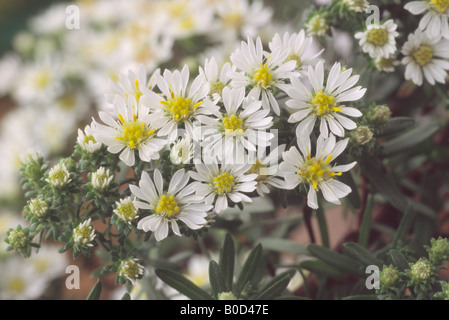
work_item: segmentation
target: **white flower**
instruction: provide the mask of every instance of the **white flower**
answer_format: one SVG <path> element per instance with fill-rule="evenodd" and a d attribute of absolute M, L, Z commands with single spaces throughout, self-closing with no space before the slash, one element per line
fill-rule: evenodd
<path fill-rule="evenodd" d="M 48 203 L 44 200 L 37 198 L 30 200 L 29 205 L 29 209 L 32 214 L 37 217 L 44 217 L 47 213 L 49 208 Z"/>
<path fill-rule="evenodd" d="M 178 127 L 183 124 L 189 136 L 193 136 L 193 122 L 199 114 L 209 112 L 202 100 L 209 94 L 210 86 L 205 80 L 203 75 L 201 74 L 194 79 L 188 91 L 187 87 L 189 83 L 190 72 L 188 66 L 185 64 L 181 72 L 176 69 L 173 73 L 169 70 L 165 70 L 162 76 L 157 74 L 156 79 L 157 87 L 161 90 L 162 95 L 157 94 L 151 90 L 141 98 L 142 102 L 153 111 L 151 116 L 156 126 L 161 128 L 156 135 L 161 136 L 168 136 L 168 141 L 171 142 L 178 136 Z"/>
<path fill-rule="evenodd" d="M 358 12 L 364 12 L 369 5 L 369 2 L 366 0 L 343 0 L 343 2 L 346 7 L 349 11 Z"/>
<path fill-rule="evenodd" d="M 231 86 L 237 88 L 245 88 L 248 86 L 253 86 L 248 95 L 257 100 L 262 96 L 262 104 L 264 109 L 272 109 L 278 116 L 280 113 L 279 105 L 273 94 L 273 89 L 281 84 L 287 79 L 297 74 L 293 72 L 297 62 L 292 60 L 285 62 L 288 55 L 287 51 L 280 51 L 276 50 L 268 55 L 264 53 L 260 37 L 257 38 L 255 44 L 249 36 L 247 42 L 242 42 L 240 47 L 230 55 L 230 59 L 238 70 L 229 72 L 229 77 L 232 79 Z"/>
<path fill-rule="evenodd" d="M 131 197 L 127 197 L 123 199 L 122 200 L 121 198 L 119 202 L 116 202 L 116 207 L 113 211 L 121 220 L 129 224 L 130 224 L 139 217 L 138 213 L 138 209 L 136 207 L 133 202 L 133 200 Z"/>
<path fill-rule="evenodd" d="M 425 1 L 412 1 L 405 4 L 404 8 L 412 13 L 412 14 L 417 15 L 423 14 L 426 11 L 425 15 L 421 19 L 419 25 L 419 29 L 426 32 L 428 38 L 440 38 L 441 36 L 449 40 L 449 25 L 448 21 L 449 17 L 449 0 L 427 0 Z"/>
<path fill-rule="evenodd" d="M 308 34 L 313 36 L 317 36 L 320 37 L 325 35 L 329 28 L 329 26 L 324 16 L 318 13 L 316 13 L 306 22 L 305 26 Z"/>
<path fill-rule="evenodd" d="M 219 68 L 216 60 L 213 56 L 209 59 L 205 59 L 204 68 L 200 68 L 200 73 L 203 74 L 206 80 L 210 86 L 210 94 L 215 102 L 218 102 L 221 98 L 223 88 L 229 84 L 231 80 L 228 75 L 231 70 L 235 70 L 235 66 L 231 66 L 230 62 L 226 62 Z"/>
<path fill-rule="evenodd" d="M 152 180 L 148 174 L 144 171 L 139 182 L 139 186 L 130 185 L 130 189 L 133 194 L 143 201 L 135 200 L 134 204 L 138 209 L 150 210 L 152 214 L 141 219 L 138 223 L 137 228 L 146 232 L 150 231 L 154 232 L 155 238 L 158 242 L 164 239 L 168 236 L 169 224 L 175 235 L 182 236 L 178 224 L 178 220 L 182 221 L 189 228 L 195 230 L 202 228 L 207 222 L 207 212 L 211 210 L 213 206 L 204 204 L 204 196 L 192 195 L 196 191 L 192 188 L 192 184 L 188 185 L 189 179 L 189 175 L 182 169 L 178 170 L 171 179 L 167 191 L 164 190 L 164 184 L 162 176 L 159 170 L 155 169 Z"/>
<path fill-rule="evenodd" d="M 335 179 L 335 176 L 338 176 L 354 167 L 355 162 L 345 165 L 331 166 L 330 162 L 336 159 L 345 149 L 349 140 L 348 138 L 336 142 L 335 136 L 331 135 L 327 138 L 320 136 L 317 141 L 316 152 L 314 157 L 311 156 L 310 138 L 298 139 L 299 152 L 297 148 L 293 146 L 290 150 L 284 152 L 282 156 L 284 160 L 280 165 L 280 174 L 284 176 L 288 188 L 293 188 L 302 183 L 307 184 L 309 188 L 307 199 L 308 206 L 314 209 L 318 209 L 317 191 L 321 191 L 325 199 L 330 202 L 336 204 L 340 204 L 340 198 L 344 197 L 351 192 L 351 188 Z"/>
<path fill-rule="evenodd" d="M 415 33 L 409 35 L 407 40 L 402 47 L 402 53 L 404 56 L 401 63 L 406 65 L 405 70 L 405 80 L 411 80 L 418 86 L 422 85 L 423 81 L 423 74 L 428 83 L 433 85 L 437 82 L 441 83 L 445 83 L 445 79 L 449 68 L 449 63 L 447 60 L 449 57 L 449 40 L 434 38 L 430 39 L 422 32 L 416 29 Z"/>
<path fill-rule="evenodd" d="M 208 205 L 214 204 L 215 210 L 218 214 L 227 208 L 229 199 L 234 203 L 245 202 L 252 202 L 251 198 L 244 194 L 253 192 L 256 188 L 256 183 L 257 174 L 246 174 L 251 167 L 251 164 L 240 165 L 234 164 L 225 164 L 220 166 L 216 163 L 208 164 L 195 164 L 196 171 L 189 171 L 189 175 L 197 182 L 192 183 L 197 195 L 205 196 L 204 202 Z"/>
<path fill-rule="evenodd" d="M 137 280 L 138 279 L 142 278 L 142 277 L 144 273 L 144 266 L 140 264 L 138 259 L 134 258 L 127 258 L 129 259 L 122 260 L 120 261 L 119 270 L 118 272 L 119 276 L 125 277 L 127 279 L 133 284 L 135 284 Z"/>
<path fill-rule="evenodd" d="M 361 98 L 367 90 L 359 86 L 352 88 L 359 79 L 358 75 L 351 76 L 352 69 L 342 70 L 339 63 L 335 63 L 331 69 L 325 85 L 324 84 L 324 67 L 321 60 L 314 69 L 309 65 L 308 72 L 308 78 L 311 84 L 312 89 L 307 88 L 298 78 L 291 78 L 291 86 L 286 86 L 285 91 L 291 99 L 286 102 L 286 106 L 297 110 L 289 117 L 288 122 L 292 123 L 299 122 L 296 131 L 297 136 L 309 136 L 313 130 L 316 121 L 320 120 L 320 131 L 322 136 L 327 137 L 329 133 L 329 129 L 334 134 L 341 137 L 344 136 L 345 130 L 351 130 L 355 128 L 356 124 L 345 116 L 359 117 L 363 114 L 355 108 L 343 106 L 343 102 L 355 101 Z"/>
<path fill-rule="evenodd" d="M 105 190 L 109 186 L 112 181 L 114 177 L 107 168 L 103 167 L 101 167 L 97 169 L 97 171 L 92 173 L 91 180 L 92 185 L 95 189 L 100 190 Z"/>
<path fill-rule="evenodd" d="M 92 133 L 96 126 L 96 122 L 92 122 L 91 125 L 86 125 L 84 129 L 84 131 L 80 129 L 78 129 L 77 143 L 81 148 L 83 150 L 90 153 L 93 153 L 97 151 L 101 148 L 102 144 L 102 143 L 95 140 Z"/>
<path fill-rule="evenodd" d="M 167 142 L 163 139 L 156 138 L 155 134 L 157 128 L 153 125 L 152 116 L 149 112 L 149 109 L 142 105 L 141 100 L 138 104 L 134 96 L 128 98 L 127 102 L 119 96 L 116 96 L 114 100 L 114 109 L 112 113 L 101 111 L 99 113 L 99 117 L 106 124 L 95 123 L 95 128 L 91 128 L 94 138 L 106 145 L 109 152 L 115 154 L 121 152 L 119 158 L 127 165 L 132 167 L 135 163 L 135 151 L 138 151 L 138 155 L 141 161 L 148 162 L 155 159 L 159 159 L 159 152 Z"/>
<path fill-rule="evenodd" d="M 282 37 L 276 33 L 271 42 L 268 44 L 271 51 L 279 50 L 282 51 L 288 51 L 286 62 L 291 60 L 296 61 L 295 71 L 307 71 L 307 67 L 310 65 L 315 66 L 318 60 L 318 56 L 325 50 L 323 49 L 317 52 L 312 53 L 313 49 L 312 48 L 313 38 L 306 36 L 305 32 L 302 28 L 298 33 L 293 33 L 285 32 Z"/>
<path fill-rule="evenodd" d="M 184 134 L 184 138 L 180 139 L 175 143 L 171 146 L 170 156 L 170 160 L 175 164 L 189 164 L 191 159 L 193 158 L 193 147 L 192 140 L 188 134 Z"/>
<path fill-rule="evenodd" d="M 38 276 L 39 277 L 50 281 L 59 277 L 63 278 L 62 277 L 66 275 L 65 272 L 68 262 L 66 256 L 60 253 L 58 246 L 45 244 L 39 248 L 38 254 L 32 255 L 28 258 L 29 265 Z"/>
<path fill-rule="evenodd" d="M 269 185 L 274 186 L 278 188 L 285 188 L 285 182 L 277 177 L 279 173 L 279 161 L 285 148 L 285 145 L 280 145 L 273 150 L 267 155 L 265 154 L 265 150 L 259 149 L 262 152 L 258 152 L 255 160 L 251 167 L 247 173 L 250 174 L 257 174 L 256 183 L 257 181 L 257 186 L 256 190 L 260 196 L 264 196 L 270 192 Z"/>
<path fill-rule="evenodd" d="M 397 58 L 393 55 L 389 55 L 391 56 L 385 57 L 379 56 L 374 59 L 374 63 L 377 69 L 377 70 L 388 73 L 393 72 L 394 72 L 396 66 L 400 64 L 400 61 L 396 59 Z"/>
<path fill-rule="evenodd" d="M 381 24 L 372 23 L 368 25 L 366 30 L 362 32 L 357 32 L 354 37 L 359 40 L 359 44 L 362 48 L 363 52 L 367 53 L 373 58 L 380 57 L 384 57 L 386 58 L 395 53 L 396 49 L 396 42 L 395 38 L 400 34 L 396 31 L 397 27 L 392 18 Z"/>
<path fill-rule="evenodd" d="M 202 145 L 204 148 L 204 152 L 221 160 L 225 158 L 236 163 L 243 163 L 237 159 L 244 149 L 255 152 L 258 147 L 264 148 L 270 145 L 270 141 L 275 135 L 264 131 L 272 126 L 272 117 L 268 117 L 270 110 L 267 109 L 261 110 L 261 102 L 250 99 L 245 100 L 245 88 L 233 89 L 225 87 L 222 93 L 223 102 L 225 109 L 225 114 L 217 111 L 212 114 L 216 117 L 198 116 L 198 120 L 205 125 L 202 129 L 204 134 Z"/>
<path fill-rule="evenodd" d="M 65 186 L 71 181 L 69 172 L 64 164 L 59 163 L 52 167 L 49 172 L 48 177 L 46 180 L 50 184 L 55 187 L 61 187 Z"/>
<path fill-rule="evenodd" d="M 92 226 L 91 223 L 91 218 L 88 218 L 88 219 L 78 225 L 73 231 L 73 237 L 75 244 L 88 247 L 93 247 L 92 241 L 93 242 L 96 236 L 95 231 Z"/>

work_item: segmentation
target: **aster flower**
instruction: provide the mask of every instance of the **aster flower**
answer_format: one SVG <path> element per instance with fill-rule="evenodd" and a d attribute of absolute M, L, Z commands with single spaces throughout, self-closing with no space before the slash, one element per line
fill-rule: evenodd
<path fill-rule="evenodd" d="M 395 38 L 400 34 L 396 30 L 397 26 L 392 19 L 380 24 L 374 23 L 368 25 L 366 30 L 362 32 L 357 32 L 354 37 L 359 40 L 359 44 L 362 48 L 363 52 L 367 53 L 373 58 L 380 57 L 384 57 L 386 58 L 395 53 L 396 49 L 396 42 Z"/>
<path fill-rule="evenodd" d="M 351 130 L 355 128 L 357 124 L 345 116 L 359 117 L 363 114 L 357 109 L 343 105 L 344 102 L 355 101 L 361 98 L 364 94 L 366 89 L 359 86 L 353 87 L 357 82 L 360 76 L 356 75 L 351 76 L 353 69 L 342 70 L 340 63 L 335 63 L 331 69 L 325 85 L 324 84 L 324 67 L 321 60 L 314 68 L 309 65 L 308 72 L 308 78 L 311 84 L 312 88 L 307 87 L 297 78 L 292 78 L 290 86 L 285 86 L 284 90 L 291 98 L 286 103 L 287 106 L 295 110 L 287 121 L 291 123 L 299 122 L 296 131 L 297 136 L 309 136 L 313 130 L 316 121 L 320 120 L 320 133 L 326 138 L 329 134 L 329 129 L 334 134 L 341 137 L 344 136 L 345 130 Z"/>
<path fill-rule="evenodd" d="M 135 284 L 138 279 L 142 278 L 142 277 L 144 273 L 144 266 L 140 264 L 138 259 L 134 258 L 131 257 L 120 261 L 119 269 L 118 271 L 118 275 L 127 279 L 133 284 Z"/>
<path fill-rule="evenodd" d="M 114 177 L 107 168 L 103 167 L 101 167 L 96 170 L 98 171 L 93 172 L 91 178 L 91 182 L 93 187 L 98 190 L 104 190 L 108 188 Z"/>
<path fill-rule="evenodd" d="M 374 59 L 374 63 L 377 70 L 388 73 L 393 72 L 394 72 L 396 66 L 400 64 L 400 61 L 396 59 L 395 55 L 391 55 L 387 57 L 379 56 Z"/>
<path fill-rule="evenodd" d="M 120 152 L 119 158 L 128 166 L 133 166 L 135 162 L 135 151 L 138 151 L 138 155 L 141 161 L 148 162 L 155 159 L 159 159 L 159 152 L 167 142 L 163 139 L 156 138 L 156 128 L 153 124 L 149 109 L 137 102 L 134 96 L 129 97 L 126 102 L 121 96 L 116 96 L 114 100 L 114 110 L 110 112 L 99 111 L 99 117 L 105 124 L 96 123 L 94 119 L 95 128 L 91 127 L 92 133 L 95 140 L 102 142 L 108 147 L 107 150 L 111 153 L 116 154 Z"/>
<path fill-rule="evenodd" d="M 165 70 L 162 76 L 157 74 L 156 81 L 158 87 L 162 92 L 161 96 L 153 91 L 150 91 L 141 98 L 142 102 L 153 111 L 152 118 L 156 126 L 160 129 L 157 134 L 159 136 L 168 136 L 168 141 L 171 142 L 178 136 L 178 128 L 183 125 L 190 136 L 193 136 L 193 123 L 198 115 L 204 113 L 208 114 L 210 108 L 213 108 L 213 103 L 208 104 L 206 107 L 202 100 L 209 94 L 210 88 L 208 82 L 206 82 L 203 73 L 196 77 L 187 91 L 189 81 L 190 71 L 186 64 L 181 71 L 176 70 L 172 72 L 169 70 Z"/>
<path fill-rule="evenodd" d="M 186 135 L 185 133 L 184 138 L 180 139 L 175 143 L 171 146 L 170 156 L 170 160 L 175 164 L 186 164 L 190 163 L 190 162 L 193 157 L 193 146 L 191 137 L 187 134 Z"/>
<path fill-rule="evenodd" d="M 305 25 L 307 32 L 309 35 L 321 37 L 325 35 L 329 28 L 329 26 L 326 19 L 323 14 L 319 13 L 316 13 L 308 19 Z"/>
<path fill-rule="evenodd" d="M 143 172 L 138 186 L 134 185 L 130 185 L 130 189 L 133 195 L 140 199 L 133 201 L 134 205 L 139 209 L 148 210 L 152 211 L 150 215 L 142 218 L 138 223 L 137 228 L 146 232 L 150 231 L 154 232 L 155 238 L 158 241 L 165 239 L 168 235 L 170 225 L 175 235 L 181 236 L 178 221 L 182 221 L 189 228 L 195 230 L 202 228 L 207 222 L 207 212 L 213 209 L 211 205 L 204 204 L 204 196 L 194 195 L 195 191 L 190 183 L 188 186 L 189 176 L 183 169 L 178 170 L 173 176 L 170 181 L 167 191 L 164 190 L 164 183 L 160 170 L 155 169 L 152 180 L 146 171 Z"/>
<path fill-rule="evenodd" d="M 354 167 L 356 162 L 345 165 L 331 166 L 331 162 L 335 160 L 345 149 L 349 140 L 348 138 L 336 142 L 335 136 L 331 135 L 327 138 L 320 136 L 317 141 L 316 152 L 314 157 L 311 156 L 310 138 L 298 139 L 298 146 L 300 151 L 294 146 L 282 154 L 284 160 L 279 167 L 280 173 L 284 178 L 287 184 L 286 188 L 290 189 L 295 187 L 302 183 L 308 185 L 309 189 L 307 197 L 307 205 L 313 209 L 318 209 L 317 191 L 321 191 L 325 199 L 330 202 L 336 204 L 341 204 L 339 199 L 346 196 L 351 192 L 351 188 L 343 183 L 334 178 L 338 176 Z"/>
<path fill-rule="evenodd" d="M 364 12 L 369 5 L 369 2 L 366 0 L 342 0 L 342 1 L 345 6 L 349 11 L 358 12 Z"/>
<path fill-rule="evenodd" d="M 86 125 L 84 129 L 84 131 L 80 129 L 78 129 L 77 143 L 81 148 L 83 150 L 89 153 L 93 153 L 97 151 L 101 148 L 102 144 L 101 142 L 96 141 L 92 134 L 92 131 L 95 130 L 96 123 L 92 121 L 91 125 Z"/>
<path fill-rule="evenodd" d="M 92 226 L 91 223 L 91 218 L 88 218 L 88 219 L 78 225 L 73 231 L 73 235 L 74 243 L 81 246 L 86 247 L 91 247 L 93 246 L 92 242 L 93 242 L 96 236 L 95 231 Z"/>
<path fill-rule="evenodd" d="M 313 38 L 306 35 L 304 30 L 301 30 L 297 33 L 293 33 L 285 32 L 282 38 L 277 32 L 270 43 L 268 44 L 271 51 L 279 50 L 282 51 L 288 51 L 288 54 L 286 58 L 286 62 L 292 60 L 296 62 L 295 71 L 303 71 L 307 72 L 307 67 L 310 65 L 314 66 L 318 60 L 318 56 L 325 50 L 323 49 L 316 52 L 312 53 L 313 49 L 312 48 Z"/>
<path fill-rule="evenodd" d="M 231 86 L 237 88 L 245 88 L 248 86 L 253 86 L 248 95 L 257 100 L 262 96 L 262 105 L 264 109 L 272 109 L 278 116 L 280 113 L 279 105 L 273 94 L 273 89 L 283 83 L 287 79 L 297 74 L 293 72 L 297 62 L 292 60 L 285 62 L 288 55 L 288 51 L 275 51 L 268 54 L 264 53 L 260 36 L 254 42 L 249 36 L 247 42 L 242 42 L 240 47 L 230 55 L 230 60 L 236 66 L 237 70 L 228 74 L 231 79 Z"/>
<path fill-rule="evenodd" d="M 449 39 L 430 38 L 424 33 L 416 29 L 415 33 L 409 35 L 402 48 L 402 53 L 404 57 L 402 60 L 402 64 L 406 65 L 405 70 L 405 79 L 414 81 L 412 82 L 419 86 L 423 84 L 423 74 L 428 83 L 433 85 L 437 82 L 441 83 L 445 83 L 445 79 L 449 68 L 449 63 L 447 60 L 449 57 Z"/>
<path fill-rule="evenodd" d="M 204 147 L 204 151 L 214 157 L 218 157 L 219 160 L 240 155 L 244 149 L 250 151 L 256 151 L 258 147 L 264 148 L 270 145 L 270 141 L 274 136 L 270 133 L 264 131 L 272 126 L 272 117 L 268 117 L 270 110 L 261 110 L 261 102 L 250 99 L 245 101 L 245 88 L 233 89 L 225 87 L 222 92 L 225 114 L 218 111 L 213 113 L 213 117 L 199 116 L 198 120 L 205 125 L 203 129 L 204 133 L 202 146 Z M 237 161 L 235 158 L 231 161 Z"/>
<path fill-rule="evenodd" d="M 427 38 L 440 38 L 441 36 L 449 40 L 449 25 L 448 21 L 449 17 L 449 1 L 445 0 L 426 0 L 424 1 L 412 1 L 405 4 L 404 8 L 409 11 L 414 15 L 419 15 L 425 13 L 421 19 L 419 23 L 419 29 L 427 34 Z"/>
<path fill-rule="evenodd" d="M 50 170 L 48 174 L 48 178 L 45 180 L 50 184 L 55 187 L 61 187 L 66 186 L 70 181 L 71 183 L 70 174 L 66 167 L 64 163 L 59 163 L 50 169 Z"/>
<path fill-rule="evenodd" d="M 129 224 L 130 224 L 134 221 L 139 217 L 137 207 L 134 205 L 133 200 L 131 197 L 127 197 L 123 199 L 122 200 L 121 198 L 119 202 L 116 202 L 116 207 L 113 211 L 121 220 Z"/>
<path fill-rule="evenodd" d="M 231 70 L 235 70 L 235 66 L 231 66 L 230 62 L 225 62 L 220 69 L 215 58 L 211 57 L 210 59 L 206 59 L 204 64 L 204 68 L 200 68 L 200 74 L 203 74 L 206 80 L 210 86 L 210 94 L 215 102 L 218 102 L 221 98 L 222 91 L 225 86 L 229 85 L 231 80 L 228 75 Z"/>
<path fill-rule="evenodd" d="M 204 202 L 208 205 L 214 204 L 215 211 L 219 213 L 228 208 L 228 204 L 229 200 L 235 203 L 244 202 L 252 202 L 251 198 L 244 194 L 253 192 L 256 188 L 256 183 L 257 174 L 246 174 L 252 165 L 248 164 L 241 165 L 237 164 L 224 164 L 220 166 L 216 163 L 208 164 L 195 164 L 195 171 L 189 171 L 189 175 L 196 181 L 191 185 L 197 194 L 205 197 Z"/>

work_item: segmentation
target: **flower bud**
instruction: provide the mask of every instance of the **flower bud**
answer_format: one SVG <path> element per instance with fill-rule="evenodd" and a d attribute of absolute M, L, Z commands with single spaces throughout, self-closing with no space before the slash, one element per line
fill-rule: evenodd
<path fill-rule="evenodd" d="M 385 124 L 390 118 L 391 116 L 391 111 L 387 105 L 377 105 L 370 110 L 369 115 L 369 120 L 374 124 L 372 125 L 377 125 L 377 126 Z"/>
<path fill-rule="evenodd" d="M 373 136 L 373 132 L 371 131 L 369 127 L 365 126 L 359 126 L 352 132 L 353 138 L 357 144 L 362 145 L 368 144 L 367 143 L 371 140 Z"/>
<path fill-rule="evenodd" d="M 120 262 L 119 270 L 118 272 L 119 276 L 125 277 L 133 283 L 138 279 L 142 278 L 144 272 L 144 268 L 138 261 L 138 259 L 133 258 L 129 258 Z"/>
<path fill-rule="evenodd" d="M 66 164 L 60 163 L 51 168 L 49 172 L 48 177 L 46 180 L 50 184 L 55 187 L 62 187 L 67 185 L 71 180 L 70 178 L 70 174 L 65 165 Z"/>
<path fill-rule="evenodd" d="M 98 190 L 104 190 L 108 188 L 110 184 L 114 177 L 110 172 L 109 169 L 105 169 L 104 167 L 100 167 L 97 171 L 92 174 L 91 178 L 91 182 L 93 187 Z"/>
<path fill-rule="evenodd" d="M 30 238 L 26 231 L 26 229 L 21 229 L 23 228 L 19 225 L 16 229 L 10 229 L 7 234 L 7 237 L 6 242 L 15 250 L 20 253 L 25 254 L 29 251 L 30 247 Z"/>
<path fill-rule="evenodd" d="M 431 239 L 431 246 L 429 250 L 428 251 L 430 260 L 436 262 L 441 262 L 447 259 L 449 255 L 449 242 L 447 239 L 439 237 L 436 241 L 435 239 Z"/>
<path fill-rule="evenodd" d="M 95 230 L 93 230 L 93 228 L 91 224 L 91 218 L 90 218 L 85 221 L 79 224 L 73 231 L 73 236 L 75 244 L 83 246 L 92 247 L 93 245 L 92 243 L 95 238 Z"/>
<path fill-rule="evenodd" d="M 116 204 L 117 208 L 112 211 L 123 221 L 129 224 L 140 216 L 137 215 L 138 211 L 138 210 L 134 205 L 132 201 L 131 197 L 126 197 L 128 198 L 121 199 L 120 202 L 116 202 Z"/>
<path fill-rule="evenodd" d="M 218 294 L 218 300 L 236 300 L 236 298 L 233 294 L 232 292 L 222 292 Z"/>
<path fill-rule="evenodd" d="M 327 22 L 323 15 L 316 13 L 308 20 L 305 26 L 309 35 L 316 36 L 324 36 L 327 31 L 329 27 Z"/>
<path fill-rule="evenodd" d="M 399 274 L 398 270 L 392 267 L 390 267 L 384 266 L 380 274 L 380 284 L 381 288 L 385 289 L 389 289 L 394 288 L 399 279 Z"/>
<path fill-rule="evenodd" d="M 417 283 L 421 282 L 425 282 L 432 274 L 432 269 L 429 261 L 421 259 L 411 266 L 411 270 L 410 275 L 411 279 L 415 281 Z"/>
<path fill-rule="evenodd" d="M 47 214 L 49 207 L 46 201 L 42 200 L 43 199 L 35 198 L 37 199 L 32 199 L 29 203 L 29 211 L 35 216 L 39 218 L 42 218 Z"/>

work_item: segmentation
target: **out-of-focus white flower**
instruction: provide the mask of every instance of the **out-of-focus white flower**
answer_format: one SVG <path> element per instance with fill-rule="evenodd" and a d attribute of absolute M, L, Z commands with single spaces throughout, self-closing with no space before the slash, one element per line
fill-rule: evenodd
<path fill-rule="evenodd" d="M 317 120 L 320 120 L 320 133 L 326 138 L 329 134 L 329 129 L 334 134 L 341 137 L 344 136 L 345 130 L 351 130 L 356 127 L 356 123 L 345 116 L 358 117 L 362 116 L 361 112 L 354 108 L 341 105 L 344 102 L 355 101 L 361 98 L 365 93 L 366 89 L 359 86 L 353 87 L 357 82 L 360 76 L 356 75 L 351 76 L 352 69 L 342 70 L 340 63 L 335 63 L 331 69 L 324 86 L 324 66 L 322 60 L 314 68 L 309 65 L 308 74 L 308 78 L 312 88 L 306 87 L 298 78 L 291 78 L 291 85 L 285 87 L 285 91 L 291 99 L 286 102 L 287 106 L 297 111 L 296 111 L 289 117 L 288 122 L 292 123 L 299 122 L 295 132 L 299 140 L 302 137 L 308 137 L 311 133 Z"/>
<path fill-rule="evenodd" d="M 343 3 L 349 11 L 358 12 L 364 12 L 369 5 L 369 2 L 366 0 L 343 0 Z"/>
<path fill-rule="evenodd" d="M 59 247 L 54 245 L 44 244 L 39 249 L 37 253 L 33 254 L 29 257 L 27 261 L 32 269 L 38 276 L 50 281 L 57 278 L 65 276 L 65 270 L 67 266 L 68 262 L 67 255 L 59 253 Z"/>
<path fill-rule="evenodd" d="M 359 44 L 362 48 L 363 52 L 367 53 L 373 58 L 381 56 L 386 58 L 391 55 L 395 53 L 396 49 L 396 42 L 395 38 L 400 34 L 396 31 L 397 27 L 392 18 L 380 24 L 375 24 L 375 23 L 368 25 L 366 30 L 362 32 L 357 32 L 354 37 L 359 40 Z"/>
<path fill-rule="evenodd" d="M 255 42 L 248 36 L 247 42 L 242 42 L 240 47 L 231 54 L 230 59 L 237 68 L 237 70 L 229 73 L 229 77 L 232 79 L 231 86 L 235 88 L 245 88 L 248 86 L 254 86 L 247 95 L 257 100 L 261 97 L 263 109 L 272 109 L 276 115 L 280 115 L 280 110 L 279 105 L 273 94 L 273 90 L 289 78 L 296 75 L 293 71 L 296 65 L 296 60 L 285 61 L 288 55 L 287 51 L 276 51 L 269 53 L 264 53 L 262 43 L 259 36 Z"/>
<path fill-rule="evenodd" d="M 331 135 L 327 139 L 320 135 L 317 141 L 316 152 L 314 157 L 311 156 L 311 146 L 309 137 L 302 139 L 298 139 L 298 145 L 300 152 L 293 146 L 289 150 L 284 152 L 282 156 L 284 160 L 280 165 L 280 173 L 285 179 L 286 183 L 285 188 L 290 189 L 294 188 L 301 183 L 308 185 L 309 189 L 307 197 L 307 205 L 313 209 L 318 209 L 317 191 L 321 191 L 325 199 L 330 202 L 336 204 L 340 204 L 340 198 L 344 197 L 351 192 L 351 188 L 335 179 L 333 177 L 338 176 L 354 167 L 356 162 L 345 165 L 331 166 L 330 162 L 336 159 L 345 149 L 349 140 L 348 138 L 336 142 L 335 136 Z"/>
<path fill-rule="evenodd" d="M 425 32 L 428 38 L 436 38 L 443 37 L 449 40 L 449 1 L 445 0 L 428 0 L 424 1 L 412 1 L 405 4 L 404 8 L 409 11 L 414 15 L 419 15 L 425 13 L 421 19 L 419 23 L 419 29 Z"/>
<path fill-rule="evenodd" d="M 449 57 L 449 52 L 447 49 L 449 46 L 449 40 L 438 38 L 429 38 L 426 33 L 416 30 L 415 33 L 409 34 L 407 40 L 404 44 L 401 51 L 404 56 L 402 60 L 402 64 L 406 65 L 405 70 L 405 79 L 414 81 L 412 82 L 419 86 L 423 84 L 423 76 L 433 86 L 436 82 L 445 83 L 446 76 L 449 69 L 449 63 L 447 60 Z"/>
<path fill-rule="evenodd" d="M 141 219 L 138 223 L 137 227 L 145 232 L 153 231 L 157 242 L 164 239 L 168 236 L 170 224 L 175 235 L 181 236 L 178 224 L 178 220 L 182 221 L 189 228 L 195 230 L 202 228 L 207 222 L 207 212 L 213 209 L 211 205 L 204 204 L 204 195 L 192 195 L 196 191 L 192 188 L 192 184 L 188 185 L 189 179 L 189 175 L 182 169 L 178 170 L 173 176 L 166 191 L 164 189 L 162 176 L 158 168 L 154 172 L 153 179 L 144 171 L 141 178 L 138 186 L 130 185 L 130 189 L 132 194 L 143 201 L 135 200 L 134 204 L 137 208 L 145 210 L 150 210 L 152 214 Z"/>
<path fill-rule="evenodd" d="M 1 58 L 0 63 L 0 97 L 8 94 L 13 87 L 15 82 L 19 77 L 20 73 L 21 63 L 18 56 L 14 54 L 7 54 Z"/>
<path fill-rule="evenodd" d="M 310 35 L 320 37 L 325 35 L 329 28 L 329 26 L 325 17 L 318 13 L 316 13 L 307 21 L 305 25 L 307 33 Z"/>
<path fill-rule="evenodd" d="M 396 59 L 397 58 L 393 55 L 392 55 L 388 57 L 384 57 L 380 56 L 374 59 L 374 63 L 377 69 L 377 70 L 388 73 L 393 72 L 394 72 L 396 66 L 400 65 L 400 61 Z"/>

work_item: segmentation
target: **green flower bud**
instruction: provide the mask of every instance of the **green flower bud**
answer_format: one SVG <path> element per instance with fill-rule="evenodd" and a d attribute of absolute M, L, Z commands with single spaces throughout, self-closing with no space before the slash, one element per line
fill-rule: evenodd
<path fill-rule="evenodd" d="M 377 126 L 385 124 L 390 118 L 391 116 L 391 111 L 387 105 L 377 105 L 370 110 L 368 117 L 372 124 Z"/>
<path fill-rule="evenodd" d="M 371 131 L 369 127 L 365 126 L 359 126 L 352 132 L 353 138 L 357 144 L 362 145 L 368 144 L 367 143 L 371 140 L 373 136 L 373 132 Z"/>
<path fill-rule="evenodd" d="M 318 13 L 316 13 L 307 21 L 305 26 L 309 35 L 316 36 L 324 36 L 328 30 L 329 26 L 325 18 L 322 14 Z"/>
<path fill-rule="evenodd" d="M 392 267 L 390 267 L 384 266 L 380 274 L 380 284 L 381 288 L 385 289 L 389 289 L 394 288 L 397 283 L 399 279 L 399 274 L 398 270 Z"/>
<path fill-rule="evenodd" d="M 49 207 L 46 201 L 36 198 L 37 199 L 32 199 L 29 203 L 29 211 L 35 216 L 39 218 L 42 218 L 47 214 Z"/>
<path fill-rule="evenodd" d="M 432 268 L 430 262 L 426 260 L 421 259 L 411 266 L 411 269 L 410 276 L 413 281 L 417 283 L 424 282 L 430 278 L 432 274 Z"/>
<path fill-rule="evenodd" d="M 218 294 L 218 300 L 236 300 L 236 298 L 233 294 L 232 292 L 222 292 Z"/>
<path fill-rule="evenodd" d="M 5 241 L 10 245 L 12 249 L 16 250 L 16 251 L 25 255 L 29 255 L 30 249 L 30 238 L 28 234 L 27 229 L 21 229 L 23 228 L 19 225 L 16 229 L 10 229 L 7 233 L 7 237 Z"/>
<path fill-rule="evenodd" d="M 429 258 L 430 260 L 436 262 L 441 262 L 448 259 L 449 253 L 449 242 L 447 239 L 439 237 L 437 240 L 433 239 L 431 241 L 431 246 L 429 250 L 428 248 Z"/>

